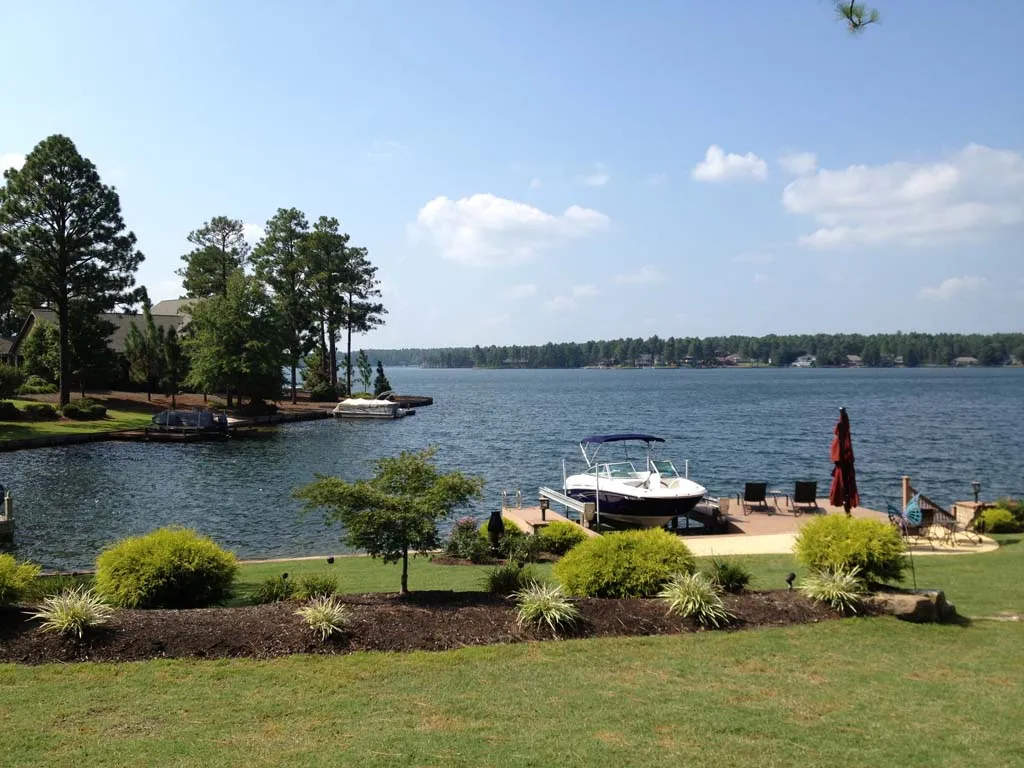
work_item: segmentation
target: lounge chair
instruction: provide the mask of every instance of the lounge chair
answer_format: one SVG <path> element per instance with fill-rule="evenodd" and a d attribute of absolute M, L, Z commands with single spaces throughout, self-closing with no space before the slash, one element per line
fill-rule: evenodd
<path fill-rule="evenodd" d="M 806 511 L 816 512 L 821 509 L 817 501 L 817 481 L 796 481 L 794 491 L 792 497 L 787 496 L 787 504 L 792 509 L 794 516 L 798 516 Z"/>
<path fill-rule="evenodd" d="M 744 515 L 748 515 L 756 508 L 772 510 L 767 501 L 767 482 L 759 483 L 746 483 L 742 494 L 737 493 L 737 503 L 742 506 Z"/>

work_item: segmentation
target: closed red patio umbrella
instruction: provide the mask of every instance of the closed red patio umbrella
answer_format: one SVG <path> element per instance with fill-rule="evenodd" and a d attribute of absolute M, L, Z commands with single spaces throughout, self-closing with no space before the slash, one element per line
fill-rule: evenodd
<path fill-rule="evenodd" d="M 852 507 L 859 507 L 859 495 L 857 490 L 854 460 L 850 431 L 849 419 L 845 408 L 840 408 L 840 414 L 839 419 L 834 429 L 834 437 L 831 448 L 831 459 L 834 464 L 829 499 L 832 506 L 842 506 L 848 515 Z"/>

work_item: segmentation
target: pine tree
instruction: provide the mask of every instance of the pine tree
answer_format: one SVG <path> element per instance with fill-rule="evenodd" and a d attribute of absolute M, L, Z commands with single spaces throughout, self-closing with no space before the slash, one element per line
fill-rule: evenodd
<path fill-rule="evenodd" d="M 215 216 L 196 230 L 190 232 L 187 239 L 195 248 L 181 257 L 186 265 L 176 273 L 183 278 L 183 286 L 188 297 L 203 298 L 217 295 L 226 296 L 229 277 L 236 271 L 243 269 L 250 252 L 250 247 L 245 238 L 243 221 L 223 216 Z"/>
<path fill-rule="evenodd" d="M 6 184 L 0 189 L 0 251 L 17 262 L 17 299 L 26 306 L 49 306 L 58 315 L 60 405 L 70 401 L 72 310 L 76 305 L 83 317 L 113 310 L 118 304 L 130 306 L 144 298 L 144 289 L 135 289 L 135 274 L 144 257 L 136 248 L 136 237 L 125 228 L 118 194 L 114 188 L 103 184 L 93 163 L 80 155 L 72 140 L 58 134 L 41 141 L 26 158 L 22 169 L 5 171 Z"/>

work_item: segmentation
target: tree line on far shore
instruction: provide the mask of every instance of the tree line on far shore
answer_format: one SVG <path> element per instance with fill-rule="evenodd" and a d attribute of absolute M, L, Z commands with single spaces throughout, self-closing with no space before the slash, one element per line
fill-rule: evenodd
<path fill-rule="evenodd" d="M 366 248 L 354 246 L 335 218 L 323 215 L 311 224 L 298 208 L 280 208 L 266 224 L 262 238 L 250 247 L 241 220 L 216 215 L 187 236 L 192 249 L 183 256 L 182 276 L 189 321 L 181 333 L 154 323 L 146 290 L 134 283 L 137 270 L 144 258 L 123 219 L 118 191 L 102 182 L 95 167 L 66 136 L 53 135 L 39 143 L 26 158 L 22 168 L 6 170 L 0 190 L 0 335 L 16 334 L 31 308 L 49 308 L 57 317 L 56 327 L 38 324 L 22 345 L 22 354 L 58 384 L 61 406 L 69 402 L 72 382 L 111 377 L 111 369 L 123 364 L 130 379 L 148 390 L 226 392 L 229 406 L 233 396 L 277 400 L 281 394 L 283 368 L 291 371 L 291 394 L 294 403 L 298 368 L 305 366 L 304 383 L 325 400 L 352 391 L 352 337 L 382 324 L 386 311 L 379 298 L 378 280 Z M 131 313 L 141 304 L 143 311 L 127 335 L 123 359 L 117 360 L 106 343 L 115 326 L 99 317 L 118 308 Z M 345 354 L 340 366 L 337 344 L 343 337 Z M 358 360 L 361 375 L 370 363 Z M 345 371 L 344 383 L 339 381 L 338 369 Z"/>
<path fill-rule="evenodd" d="M 954 365 L 958 358 L 975 358 L 979 366 L 999 366 L 1013 363 L 1024 364 L 1024 333 L 978 334 L 934 334 L 897 332 L 892 334 L 837 334 L 706 337 L 630 338 L 597 341 L 552 343 L 530 346 L 489 346 L 371 350 L 371 355 L 390 366 L 461 367 L 574 368 L 597 366 L 673 365 L 699 367 L 744 364 L 789 366 L 803 355 L 813 356 L 818 367 L 858 365 L 870 367 L 940 365 Z"/>

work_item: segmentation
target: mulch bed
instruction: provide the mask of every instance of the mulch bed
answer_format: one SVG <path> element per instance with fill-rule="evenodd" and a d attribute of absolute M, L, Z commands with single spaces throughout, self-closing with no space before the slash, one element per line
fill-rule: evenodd
<path fill-rule="evenodd" d="M 392 594 L 347 595 L 341 598 L 351 609 L 352 618 L 345 635 L 319 643 L 295 613 L 295 602 L 246 607 L 180 610 L 118 610 L 109 624 L 92 630 L 81 641 L 41 632 L 27 609 L 0 608 L 0 662 L 33 663 L 86 661 L 130 661 L 160 658 L 213 658 L 236 657 L 268 658 L 297 653 L 343 654 L 358 651 L 448 650 L 466 646 L 511 643 L 552 638 L 550 632 L 517 627 L 513 603 L 484 593 L 440 591 L 399 596 Z M 584 619 L 572 636 L 589 637 L 656 635 L 703 631 L 695 622 L 666 616 L 664 604 L 657 600 L 625 599 L 585 599 L 578 602 Z M 793 591 L 768 591 L 726 596 L 726 605 L 737 617 L 732 629 L 793 625 L 839 618 L 839 614 Z"/>

